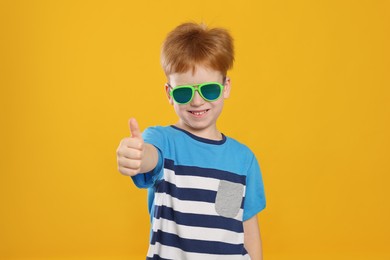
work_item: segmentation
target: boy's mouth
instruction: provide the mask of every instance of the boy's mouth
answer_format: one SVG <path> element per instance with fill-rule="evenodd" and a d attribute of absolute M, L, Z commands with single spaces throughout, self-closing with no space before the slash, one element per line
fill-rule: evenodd
<path fill-rule="evenodd" d="M 193 115 L 197 117 L 201 117 L 209 111 L 209 109 L 204 109 L 206 110 L 194 111 L 187 111 L 189 112 Z"/>

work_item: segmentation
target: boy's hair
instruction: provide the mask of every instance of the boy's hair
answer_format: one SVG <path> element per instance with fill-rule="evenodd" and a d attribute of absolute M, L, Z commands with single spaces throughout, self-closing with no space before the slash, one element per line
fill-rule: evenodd
<path fill-rule="evenodd" d="M 234 59 L 234 53 L 233 38 L 226 29 L 220 28 L 213 28 L 209 29 L 205 24 L 185 23 L 180 25 L 168 34 L 163 44 L 161 54 L 161 64 L 165 73 L 167 76 L 173 73 L 181 73 L 189 71 L 191 68 L 194 73 L 197 65 L 202 65 L 221 72 L 225 77 L 228 70 L 232 68 Z"/>

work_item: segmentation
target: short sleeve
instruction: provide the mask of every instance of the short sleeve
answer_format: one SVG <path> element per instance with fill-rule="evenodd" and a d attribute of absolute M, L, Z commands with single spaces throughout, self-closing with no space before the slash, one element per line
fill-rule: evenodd
<path fill-rule="evenodd" d="M 245 195 L 243 220 L 245 221 L 251 218 L 265 208 L 266 204 L 264 188 L 261 171 L 257 160 L 255 156 L 253 155 L 247 174 Z"/>
<path fill-rule="evenodd" d="M 163 174 L 163 151 L 165 147 L 165 140 L 163 132 L 161 131 L 159 127 L 150 127 L 145 130 L 142 135 L 145 143 L 148 143 L 155 146 L 158 152 L 158 162 L 155 168 L 149 172 L 145 173 L 138 174 L 131 177 L 135 185 L 140 188 L 149 188 L 153 186 L 156 182 L 162 178 Z"/>

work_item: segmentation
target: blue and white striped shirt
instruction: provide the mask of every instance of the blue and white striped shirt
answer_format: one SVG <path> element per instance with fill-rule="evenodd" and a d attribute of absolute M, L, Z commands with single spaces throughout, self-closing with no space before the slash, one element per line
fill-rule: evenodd
<path fill-rule="evenodd" d="M 156 168 L 151 172 L 134 176 L 133 181 L 139 188 L 148 188 L 149 194 L 149 210 L 151 217 L 151 236 L 147 259 L 194 260 L 209 260 L 214 259 L 233 260 L 250 259 L 244 245 L 244 239 L 243 222 L 260 212 L 265 206 L 264 189 L 259 165 L 253 153 L 244 145 L 224 135 L 222 141 L 217 141 L 201 138 L 174 126 L 166 127 L 152 127 L 145 130 L 143 134 L 145 142 L 152 144 L 159 150 L 159 162 Z"/>

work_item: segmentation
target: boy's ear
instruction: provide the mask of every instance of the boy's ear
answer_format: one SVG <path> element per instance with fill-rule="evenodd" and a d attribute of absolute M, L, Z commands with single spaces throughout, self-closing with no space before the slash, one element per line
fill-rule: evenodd
<path fill-rule="evenodd" d="M 231 86 L 231 81 L 229 77 L 226 77 L 224 85 L 223 95 L 224 99 L 226 99 L 230 96 Z"/>
<path fill-rule="evenodd" d="M 171 105 L 173 105 L 173 99 L 170 95 L 170 87 L 167 82 L 165 85 L 165 90 L 168 100 Z"/>

